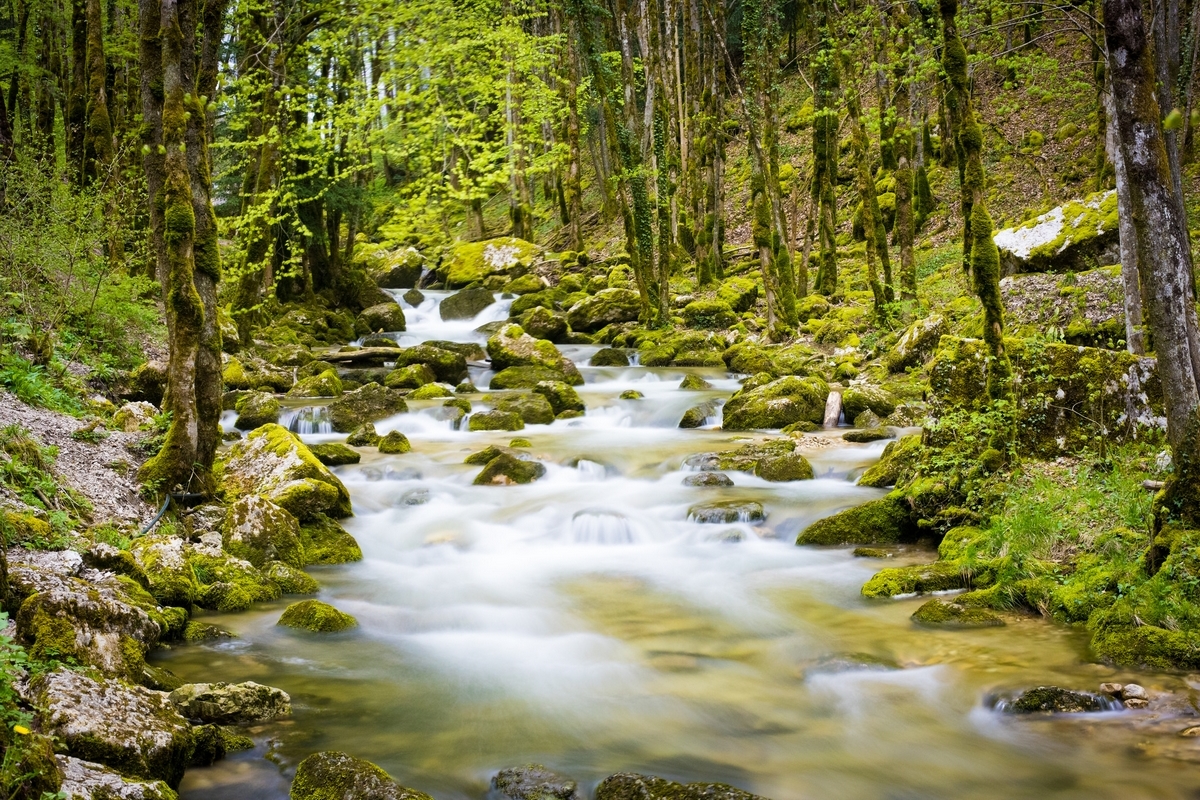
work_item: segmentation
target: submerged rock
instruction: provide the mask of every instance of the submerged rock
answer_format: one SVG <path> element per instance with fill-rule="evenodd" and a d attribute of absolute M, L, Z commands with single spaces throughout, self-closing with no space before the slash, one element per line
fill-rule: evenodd
<path fill-rule="evenodd" d="M 761 797 L 725 784 L 695 783 L 683 785 L 659 777 L 629 773 L 617 773 L 602 781 L 596 791 L 596 800 L 766 800 Z"/>
<path fill-rule="evenodd" d="M 146 781 L 124 777 L 118 772 L 99 764 L 68 756 L 58 755 L 56 760 L 64 778 L 60 790 L 65 800 L 177 800 L 177 794 L 163 781 Z"/>
<path fill-rule="evenodd" d="M 187 684 L 171 692 L 168 699 L 182 715 L 192 720 L 223 724 L 264 720 L 291 714 L 290 696 L 280 689 L 251 682 L 237 684 L 215 683 Z"/>
<path fill-rule="evenodd" d="M 340 611 L 329 604 L 316 600 L 306 600 L 289 605 L 278 620 L 277 625 L 307 630 L 313 632 L 338 632 L 357 626 L 357 620 L 350 615 Z"/>
<path fill-rule="evenodd" d="M 921 625 L 933 627 L 966 628 L 1000 627 L 1005 625 L 1004 621 L 996 614 L 986 609 L 933 599 L 924 604 L 913 613 L 912 620 Z"/>
<path fill-rule="evenodd" d="M 766 516 L 762 504 L 754 501 L 723 501 L 719 502 L 692 505 L 688 510 L 688 519 L 694 522 L 710 524 L 714 523 L 725 524 L 739 522 L 756 522 L 765 520 Z"/>
<path fill-rule="evenodd" d="M 723 473 L 719 472 L 701 472 L 696 474 L 685 476 L 682 482 L 683 485 L 693 487 L 730 487 L 734 486 L 733 480 Z"/>
<path fill-rule="evenodd" d="M 132 777 L 163 781 L 171 787 L 177 787 L 192 755 L 194 745 L 190 727 L 162 693 L 110 680 L 96 680 L 81 673 L 61 668 L 31 680 L 29 691 L 39 712 L 37 716 L 42 731 L 60 741 L 76 757 L 115 768 Z"/>
<path fill-rule="evenodd" d="M 299 764 L 290 789 L 290 800 L 433 800 L 429 796 L 418 791 L 401 787 L 383 770 L 370 762 L 335 751 L 324 751 L 308 756 Z"/>
<path fill-rule="evenodd" d="M 540 764 L 530 764 L 520 767 L 503 769 L 492 778 L 491 787 L 494 796 L 493 800 L 584 800 L 583 795 L 579 792 L 577 783 L 573 779 L 555 772 Z"/>
<path fill-rule="evenodd" d="M 1001 700 L 995 704 L 998 710 L 1019 714 L 1042 713 L 1076 713 L 1105 711 L 1119 708 L 1119 703 L 1092 693 L 1070 690 L 1054 686 L 1041 686 L 1023 692 L 1011 700 Z"/>

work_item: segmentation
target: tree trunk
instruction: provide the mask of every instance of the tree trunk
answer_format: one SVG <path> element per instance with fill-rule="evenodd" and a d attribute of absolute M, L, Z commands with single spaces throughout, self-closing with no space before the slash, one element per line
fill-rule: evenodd
<path fill-rule="evenodd" d="M 104 36 L 100 0 L 86 0 L 88 91 L 89 104 L 88 121 L 85 133 L 83 173 L 85 182 L 91 183 L 103 178 L 105 172 L 113 166 L 114 157 L 113 130 L 108 108 L 106 80 L 106 65 L 103 47 Z"/>
<path fill-rule="evenodd" d="M 1156 73 L 1139 0 L 1104 0 L 1104 20 L 1109 69 L 1113 90 L 1117 145 L 1126 179 L 1139 275 L 1145 290 L 1146 310 L 1165 399 L 1168 439 L 1174 451 L 1176 471 L 1167 493 L 1166 514 L 1185 516 L 1192 523 L 1200 516 L 1200 498 L 1196 494 L 1200 464 L 1197 429 L 1200 424 L 1200 330 L 1197 320 L 1187 219 L 1179 213 L 1168 149 L 1161 127 L 1162 114 L 1156 95 Z"/>
<path fill-rule="evenodd" d="M 1138 269 L 1135 228 L 1132 214 L 1130 190 L 1124 160 L 1121 156 L 1117 139 L 1118 135 L 1111 82 L 1108 78 L 1103 100 L 1105 108 L 1106 128 L 1105 143 L 1114 169 L 1118 206 L 1119 245 L 1124 289 L 1124 307 L 1127 350 L 1136 355 L 1145 355 L 1142 293 Z"/>

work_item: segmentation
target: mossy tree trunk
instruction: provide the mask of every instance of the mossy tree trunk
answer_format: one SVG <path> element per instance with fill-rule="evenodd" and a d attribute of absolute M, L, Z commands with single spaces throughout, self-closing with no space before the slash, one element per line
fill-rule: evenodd
<path fill-rule="evenodd" d="M 872 292 L 876 318 L 881 319 L 885 316 L 888 299 L 880 278 L 877 260 L 881 252 L 887 254 L 886 234 L 877 200 L 874 177 L 870 166 L 868 137 L 862 122 L 857 89 L 852 82 L 844 94 L 851 124 L 852 148 L 855 164 L 857 187 L 861 202 L 861 213 L 865 242 L 865 254 L 868 282 Z M 846 71 L 850 73 L 850 65 L 847 58 Z M 881 231 L 884 236 L 883 241 L 879 241 Z"/>
<path fill-rule="evenodd" d="M 87 127 L 85 131 L 83 168 L 85 182 L 92 183 L 103 178 L 105 172 L 113 167 L 114 158 L 113 129 L 108 107 L 103 23 L 100 0 L 86 0 L 88 91 Z"/>
<path fill-rule="evenodd" d="M 166 311 L 169 344 L 168 383 L 162 408 L 173 417 L 161 451 L 143 465 L 138 477 L 157 490 L 207 490 L 219 435 L 220 395 L 220 337 L 216 322 L 216 285 L 220 272 L 209 192 L 207 96 L 199 91 L 210 80 L 215 89 L 216 54 L 224 8 L 223 0 L 211 0 L 198 18 L 195 0 L 139 0 L 145 167 L 148 179 L 153 241 Z M 197 52 L 195 30 L 203 22 L 202 41 Z"/>
<path fill-rule="evenodd" d="M 563 49 L 561 71 L 557 84 L 566 112 L 564 123 L 565 140 L 568 152 L 564 178 L 561 185 L 563 203 L 566 216 L 565 224 L 571 249 L 580 252 L 584 250 L 583 223 L 583 206 L 580 139 L 581 135 L 581 120 L 579 110 L 579 93 L 581 78 L 579 48 L 572 46 Z M 569 42 L 579 42 L 579 23 L 575 14 L 567 14 L 562 6 L 553 3 L 551 10 L 555 28 L 566 35 Z"/>
<path fill-rule="evenodd" d="M 992 238 L 992 223 L 984 198 L 985 178 L 982 162 L 982 131 L 975 119 L 968 90 L 966 70 L 967 65 L 966 52 L 959 37 L 956 24 L 957 0 L 940 0 L 944 44 L 943 49 L 943 65 L 949 84 L 957 126 L 956 147 L 959 154 L 960 172 L 963 176 L 962 201 L 964 216 L 964 251 L 975 291 L 984 308 L 984 337 L 989 349 L 987 388 L 991 400 L 1003 400 L 1012 396 L 1012 370 L 1003 345 L 1003 307 L 1000 289 L 1000 266 L 998 249 Z"/>
<path fill-rule="evenodd" d="M 1200 325 L 1197 321 L 1192 258 L 1186 217 L 1179 212 L 1168 150 L 1161 123 L 1163 116 L 1156 94 L 1156 73 L 1141 0 L 1104 0 L 1104 23 L 1116 123 L 1116 140 L 1127 183 L 1137 262 L 1146 300 L 1146 310 L 1164 393 L 1168 439 L 1174 452 L 1175 474 L 1160 500 L 1162 517 L 1183 517 L 1188 524 L 1200 524 Z"/>
<path fill-rule="evenodd" d="M 834 44 L 828 29 L 827 15 L 819 13 L 821 42 L 814 59 L 813 70 L 815 81 L 815 113 L 813 127 L 813 154 L 814 172 L 812 200 L 817 210 L 817 233 L 819 264 L 815 285 L 815 292 L 828 297 L 837 292 L 838 275 L 836 244 L 837 209 L 836 204 L 838 115 L 834 104 L 839 88 L 839 81 Z"/>
<path fill-rule="evenodd" d="M 87 99 L 88 81 L 87 58 L 87 0 L 71 0 L 71 50 L 70 69 L 64 106 L 65 143 L 68 172 L 72 181 L 79 182 L 83 173 L 84 150 L 87 122 Z"/>

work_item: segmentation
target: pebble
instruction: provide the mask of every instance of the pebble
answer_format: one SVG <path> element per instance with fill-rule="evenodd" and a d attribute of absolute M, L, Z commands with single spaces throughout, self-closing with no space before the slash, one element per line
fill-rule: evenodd
<path fill-rule="evenodd" d="M 1101 683 L 1099 688 L 1101 693 L 1115 697 L 1120 696 L 1123 688 L 1123 685 L 1119 683 Z"/>

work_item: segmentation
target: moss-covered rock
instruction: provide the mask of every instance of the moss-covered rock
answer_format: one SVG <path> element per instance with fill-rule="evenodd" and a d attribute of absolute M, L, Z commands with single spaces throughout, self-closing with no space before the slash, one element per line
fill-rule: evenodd
<path fill-rule="evenodd" d="M 495 302 L 495 297 L 490 290 L 481 287 L 464 289 L 442 300 L 439 306 L 440 319 L 447 320 L 472 319 Z"/>
<path fill-rule="evenodd" d="M 1119 235 L 1116 191 L 1096 192 L 1083 200 L 1066 203 L 1019 226 L 996 232 L 994 240 L 1000 252 L 1002 268 L 1007 275 L 1017 272 L 1079 272 L 1119 262 Z"/>
<path fill-rule="evenodd" d="M 568 322 L 572 330 L 584 332 L 595 332 L 608 325 L 637 321 L 641 311 L 641 301 L 637 292 L 630 289 L 620 288 L 606 288 L 589 297 L 582 299 L 571 307 L 568 312 Z"/>
<path fill-rule="evenodd" d="M 502 370 L 511 367 L 537 367 L 566 375 L 566 382 L 575 385 L 583 384 L 583 380 L 574 364 L 563 356 L 553 344 L 547 341 L 535 339 L 524 332 L 520 326 L 511 324 L 503 327 L 487 341 L 487 350 L 495 369 Z"/>
<path fill-rule="evenodd" d="M 281 561 L 299 568 L 303 563 L 303 555 L 298 536 L 299 524 L 294 516 L 270 501 L 257 495 L 245 495 L 231 505 L 222 530 L 223 546 L 226 551 L 259 567 L 270 561 Z"/>
<path fill-rule="evenodd" d="M 500 237 L 491 240 L 458 244 L 454 246 L 439 268 L 438 273 L 449 287 L 461 287 L 483 281 L 493 275 L 508 274 L 517 269 L 528 267 L 537 251 L 537 247 L 529 242 L 513 237 Z"/>
<path fill-rule="evenodd" d="M 584 403 L 574 388 L 562 381 L 541 381 L 532 387 L 533 393 L 544 397 L 548 402 L 555 416 L 570 412 L 582 413 L 587 410 Z"/>
<path fill-rule="evenodd" d="M 328 406 L 329 417 L 334 430 L 340 432 L 352 431 L 365 423 L 372 423 L 400 413 L 405 413 L 408 409 L 404 396 L 397 391 L 375 384 L 369 384 L 358 389 L 344 394 Z"/>
<path fill-rule="evenodd" d="M 266 578 L 277 585 L 283 594 L 305 595 L 316 594 L 320 588 L 316 580 L 303 571 L 279 561 L 267 563 L 262 571 Z"/>
<path fill-rule="evenodd" d="M 943 562 L 938 562 L 933 564 L 888 568 L 876 573 L 863 587 L 861 591 L 865 597 L 878 598 L 892 597 L 902 595 L 921 594 L 967 588 L 971 576 L 954 564 Z"/>
<path fill-rule="evenodd" d="M 1116 704 L 1096 694 L 1066 689 L 1054 686 L 1042 686 L 1024 691 L 1011 701 L 999 705 L 1001 709 L 1010 713 L 1026 714 L 1037 713 L 1073 713 L 1094 712 L 1112 710 Z"/>
<path fill-rule="evenodd" d="M 711 402 L 705 402 L 692 407 L 686 410 L 678 423 L 678 427 L 682 429 L 694 429 L 702 427 L 707 423 L 708 419 L 716 413 L 717 409 L 715 404 Z"/>
<path fill-rule="evenodd" d="M 306 564 L 337 564 L 353 562 L 362 560 L 362 552 L 354 537 L 333 519 L 324 515 L 318 515 L 312 519 L 301 524 L 300 537 L 305 553 Z"/>
<path fill-rule="evenodd" d="M 919 366 L 927 360 L 937 346 L 941 336 L 948 332 L 947 320 L 942 315 L 935 313 L 910 325 L 884 357 L 884 363 L 890 372 L 901 372 L 910 367 Z"/>
<path fill-rule="evenodd" d="M 326 603 L 316 600 L 306 600 L 289 605 L 282 614 L 277 624 L 281 626 L 301 629 L 319 633 L 343 631 L 357 626 L 357 621 L 350 615 L 344 613 Z"/>
<path fill-rule="evenodd" d="M 158 412 L 157 408 L 151 404 L 143 401 L 124 403 L 113 415 L 111 427 L 117 430 L 128 432 L 136 432 L 153 425 L 154 419 Z"/>
<path fill-rule="evenodd" d="M 53 767 L 56 761 L 62 776 L 61 785 L 56 787 L 54 791 L 46 790 L 49 794 L 69 800 L 108 800 L 113 797 L 122 800 L 177 800 L 178 796 L 164 781 L 150 781 L 127 777 L 114 770 L 95 763 L 68 756 L 54 756 L 51 749 L 48 765 Z M 28 797 L 41 799 L 44 795 L 40 791 Z M 194 758 L 188 764 L 195 764 Z"/>
<path fill-rule="evenodd" d="M 501 452 L 489 461 L 473 481 L 474 485 L 489 486 L 523 484 L 528 484 L 542 477 L 546 471 L 544 465 L 537 461 L 524 459 L 506 452 Z"/>
<path fill-rule="evenodd" d="M 190 760 L 194 746 L 191 730 L 186 720 L 178 714 L 163 694 L 143 688 L 105 679 L 97 680 L 82 673 L 60 668 L 38 676 L 31 681 L 29 690 L 39 711 L 37 718 L 42 731 L 56 739 L 78 758 L 108 766 L 127 776 L 163 781 L 172 787 L 177 787 Z"/>
<path fill-rule="evenodd" d="M 151 403 L 157 406 L 161 404 L 167 383 L 167 366 L 165 362 L 155 360 L 146 362 L 130 371 L 126 377 L 121 394 L 122 399 L 129 401 L 143 401 Z"/>
<path fill-rule="evenodd" d="M 594 353 L 590 360 L 590 365 L 596 367 L 625 367 L 630 365 L 629 357 L 623 349 L 613 348 L 604 348 Z"/>
<path fill-rule="evenodd" d="M 736 276 L 725 279 L 718 288 L 717 298 L 730 306 L 733 311 L 740 314 L 750 310 L 753 306 L 758 297 L 759 289 L 758 283 L 746 277 Z"/>
<path fill-rule="evenodd" d="M 539 393 L 523 393 L 506 395 L 498 398 L 495 403 L 495 411 L 517 414 L 525 424 L 549 424 L 555 420 L 555 412 L 548 398 Z"/>
<path fill-rule="evenodd" d="M 343 384 L 335 369 L 328 369 L 320 374 L 300 380 L 288 391 L 288 396 L 304 398 L 321 397 L 335 397 L 343 393 Z"/>
<path fill-rule="evenodd" d="M 603 780 L 596 790 L 596 800 L 766 800 L 758 796 L 725 784 L 700 783 L 680 784 L 659 777 L 632 773 L 617 773 Z"/>
<path fill-rule="evenodd" d="M 371 250 L 358 244 L 355 249 L 355 261 L 362 261 L 370 277 L 382 289 L 410 289 L 418 283 L 425 266 L 425 258 L 413 247 L 405 247 L 390 251 L 382 248 Z"/>
<path fill-rule="evenodd" d="M 531 309 L 539 307 L 552 311 L 558 309 L 558 301 L 565 297 L 566 293 L 557 288 L 524 295 L 519 297 L 513 301 L 510 307 L 510 318 L 518 318 Z"/>
<path fill-rule="evenodd" d="M 582 378 L 578 377 L 578 371 L 574 376 L 552 369 L 529 366 L 509 367 L 496 373 L 490 381 L 489 388 L 494 390 L 533 389 L 541 382 L 561 382 L 570 385 L 578 385 L 582 383 Z"/>
<path fill-rule="evenodd" d="M 767 519 L 762 504 L 754 501 L 743 501 L 731 500 L 697 504 L 689 507 L 687 514 L 689 521 L 709 524 L 716 523 L 721 524 L 759 522 Z"/>
<path fill-rule="evenodd" d="M 347 445 L 354 447 L 377 446 L 380 438 L 372 423 L 366 423 L 355 428 L 347 437 Z"/>
<path fill-rule="evenodd" d="M 252 391 L 241 395 L 236 402 L 235 409 L 238 415 L 234 426 L 242 430 L 252 430 L 268 424 L 278 423 L 281 411 L 280 403 L 274 396 L 265 392 Z"/>
<path fill-rule="evenodd" d="M 1078 452 L 1092 446 L 1101 438 L 1111 439 L 1147 428 L 1158 428 L 1163 417 L 1162 388 L 1151 359 L 1140 358 L 1123 351 L 1051 343 L 1028 339 L 1005 339 L 1004 345 L 1021 391 L 1016 397 L 1015 424 L 1020 452 L 1053 458 L 1064 452 Z M 986 344 L 981 340 L 945 337 L 929 367 L 931 391 L 930 414 L 936 419 L 960 411 L 979 411 L 986 401 Z M 930 437 L 932 445 L 943 446 L 954 435 L 951 430 Z"/>
<path fill-rule="evenodd" d="M 880 418 L 887 417 L 895 411 L 896 401 L 891 393 L 881 387 L 863 383 L 857 383 L 848 387 L 842 394 L 842 404 L 846 419 L 853 420 L 860 414 L 866 411 L 871 411 Z"/>
<path fill-rule="evenodd" d="M 895 492 L 889 495 L 843 511 L 815 522 L 799 533 L 796 544 L 834 545 L 895 543 L 913 538 L 918 533 L 911 509 L 901 493 Z"/>
<path fill-rule="evenodd" d="M 509 431 L 522 430 L 526 424 L 518 413 L 498 410 L 474 413 L 468 420 L 469 431 L 485 431 L 492 430 Z"/>
<path fill-rule="evenodd" d="M 415 364 L 424 364 L 430 367 L 438 381 L 453 385 L 466 378 L 468 374 L 465 352 L 473 352 L 469 349 L 461 353 L 458 348 L 450 349 L 429 343 L 406 348 L 392 355 L 397 369 Z M 438 344 L 451 345 L 455 343 L 440 343 Z"/>
<path fill-rule="evenodd" d="M 706 471 L 685 476 L 682 481 L 682 485 L 692 487 L 708 488 L 719 487 L 731 487 L 735 485 L 732 479 L 725 473 Z"/>
<path fill-rule="evenodd" d="M 170 692 L 168 699 L 178 712 L 189 719 L 214 724 L 228 724 L 259 721 L 291 715 L 290 695 L 280 689 L 252 682 L 235 684 L 219 683 L 186 684 Z"/>
<path fill-rule="evenodd" d="M 937 599 L 933 599 L 926 602 L 914 612 L 911 618 L 917 624 L 929 627 L 962 628 L 975 628 L 1000 627 L 1006 624 L 997 614 L 985 609 Z"/>
<path fill-rule="evenodd" d="M 184 540 L 175 536 L 152 534 L 135 539 L 131 544 L 129 552 L 147 577 L 151 595 L 164 606 L 191 607 L 199 591 L 199 584 L 187 556 Z"/>
<path fill-rule="evenodd" d="M 408 399 L 414 401 L 436 399 L 452 398 L 456 395 L 453 388 L 447 385 L 439 383 L 429 383 L 409 393 Z"/>
<path fill-rule="evenodd" d="M 340 752 L 326 751 L 313 754 L 301 761 L 290 789 L 290 800 L 433 800 L 423 793 L 398 786 L 386 772 L 371 763 Z"/>
<path fill-rule="evenodd" d="M 399 431 L 392 431 L 381 438 L 378 444 L 378 449 L 381 454 L 403 454 L 411 452 L 412 448 L 411 444 L 406 435 Z"/>
<path fill-rule="evenodd" d="M 723 300 L 695 300 L 687 304 L 681 312 L 686 324 L 690 327 L 702 329 L 722 329 L 730 327 L 737 321 L 737 317 L 728 303 Z"/>
<path fill-rule="evenodd" d="M 911 477 L 919 464 L 922 452 L 921 434 L 912 434 L 887 444 L 879 461 L 866 470 L 858 481 L 858 485 L 876 488 L 884 488 L 896 485 L 907 477 Z"/>
<path fill-rule="evenodd" d="M 804 378 L 788 376 L 752 390 L 744 390 L 733 396 L 724 407 L 723 428 L 727 430 L 742 430 L 780 428 L 803 420 L 819 424 L 823 421 L 828 387 L 824 381 L 816 377 Z"/>
<path fill-rule="evenodd" d="M 252 603 L 278 599 L 282 595 L 279 586 L 269 580 L 263 572 L 249 562 L 203 543 L 191 549 L 190 560 L 201 587 L 195 603 L 203 608 L 221 611 L 238 611 L 247 609 Z"/>
<path fill-rule="evenodd" d="M 249 494 L 258 494 L 286 510 L 302 522 L 323 513 L 340 519 L 352 515 L 349 493 L 339 479 L 330 472 L 299 439 L 277 425 L 267 425 L 256 430 L 232 447 L 222 469 L 222 486 L 231 500 Z"/>
<path fill-rule="evenodd" d="M 384 384 L 387 388 L 404 389 L 417 389 L 436 380 L 436 376 L 431 367 L 423 363 L 417 363 L 391 371 L 384 380 Z"/>
<path fill-rule="evenodd" d="M 565 315 L 560 312 L 553 312 L 541 307 L 537 307 L 528 311 L 520 317 L 520 327 L 535 339 L 557 342 L 563 341 L 568 331 L 568 327 Z"/>
<path fill-rule="evenodd" d="M 308 447 L 314 456 L 323 464 L 327 466 L 340 466 L 359 463 L 361 459 L 361 454 L 345 444 L 337 443 L 312 444 Z"/>
<path fill-rule="evenodd" d="M 755 467 L 755 474 L 762 479 L 773 482 L 783 482 L 803 480 L 811 480 L 814 476 L 813 468 L 807 459 L 799 453 L 794 452 L 775 456 L 766 456 L 760 459 Z"/>
<path fill-rule="evenodd" d="M 406 320 L 401 306 L 395 300 L 371 306 L 360 313 L 358 320 L 364 330 L 368 332 L 398 332 L 406 330 Z"/>
<path fill-rule="evenodd" d="M 711 390 L 713 385 L 696 374 L 688 374 L 681 382 L 678 388 L 682 390 L 698 391 Z"/>

